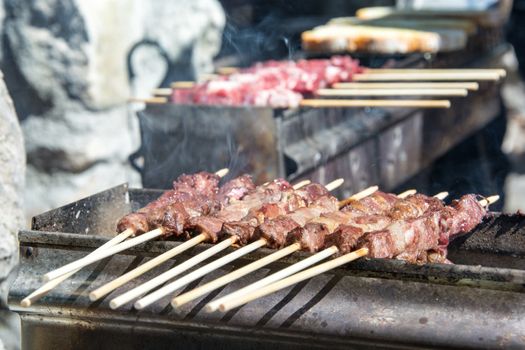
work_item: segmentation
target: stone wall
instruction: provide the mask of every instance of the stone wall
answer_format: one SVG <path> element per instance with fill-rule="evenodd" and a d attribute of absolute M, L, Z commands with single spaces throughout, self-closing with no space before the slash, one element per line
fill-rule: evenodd
<path fill-rule="evenodd" d="M 126 103 L 130 96 L 145 97 L 152 89 L 175 79 L 183 80 L 211 70 L 213 58 L 220 48 L 220 39 L 226 18 L 217 0 L 173 1 L 109 0 L 3 0 L 0 12 L 2 47 L 0 54 L 0 65 L 6 74 L 6 81 L 20 118 L 26 142 L 27 162 L 26 212 L 28 217 L 126 181 L 138 186 L 140 177 L 128 165 L 127 156 L 139 147 L 139 139 L 134 109 Z"/>
<path fill-rule="evenodd" d="M 11 349 L 18 348 L 18 324 L 17 317 L 7 311 L 7 295 L 11 272 L 17 261 L 18 253 L 16 234 L 23 225 L 23 209 L 22 196 L 24 185 L 25 157 L 22 134 L 13 105 L 8 93 L 0 71 L 0 195 L 0 316 L 0 349 Z"/>

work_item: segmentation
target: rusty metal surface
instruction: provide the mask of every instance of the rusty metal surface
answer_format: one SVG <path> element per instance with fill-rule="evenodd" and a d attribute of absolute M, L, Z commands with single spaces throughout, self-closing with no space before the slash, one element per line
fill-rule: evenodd
<path fill-rule="evenodd" d="M 394 260 L 362 259 L 224 314 L 204 312 L 203 307 L 207 301 L 228 293 L 305 257 L 306 253 L 294 254 L 176 310 L 171 309 L 168 297 L 140 312 L 134 311 L 129 304 L 116 311 L 109 310 L 108 303 L 112 297 L 132 288 L 210 246 L 202 244 L 115 291 L 101 301 L 91 303 L 87 296 L 90 291 L 161 252 L 181 243 L 172 241 L 150 242 L 85 268 L 54 290 L 30 309 L 21 309 L 17 303 L 40 283 L 38 277 L 50 270 L 82 256 L 109 239 L 100 235 L 36 231 L 21 231 L 19 235 L 21 246 L 21 261 L 19 274 L 11 289 L 8 304 L 22 316 L 25 346 L 45 349 L 66 348 L 166 348 L 175 342 L 184 348 L 207 348 L 215 344 L 221 348 L 253 348 L 270 349 L 300 348 L 315 341 L 317 347 L 350 348 L 525 348 L 525 251 L 522 244 L 525 236 L 525 216 L 496 215 L 493 219 L 486 220 L 470 235 L 455 242 L 451 249 L 456 265 L 413 265 Z M 269 249 L 261 249 L 191 284 L 183 290 L 188 290 L 270 253 Z M 133 207 L 141 206 L 158 196 L 159 191 L 145 190 L 129 190 L 129 202 L 125 196 L 120 198 Z M 51 213 L 58 222 L 70 220 L 68 206 Z M 112 193 L 113 189 L 93 196 L 96 200 Z M 216 257 L 232 252 L 228 250 Z"/>

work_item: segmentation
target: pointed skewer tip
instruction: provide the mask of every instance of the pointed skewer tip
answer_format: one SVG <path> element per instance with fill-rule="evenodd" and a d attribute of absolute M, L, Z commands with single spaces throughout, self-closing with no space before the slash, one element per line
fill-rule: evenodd
<path fill-rule="evenodd" d="M 449 196 L 449 192 L 445 191 L 439 193 L 435 195 L 434 196 L 434 197 L 440 200 L 444 200 L 445 198 Z"/>
<path fill-rule="evenodd" d="M 225 168 L 218 170 L 215 174 L 220 177 L 221 177 L 221 178 L 225 176 L 229 173 L 229 169 L 228 168 Z"/>
<path fill-rule="evenodd" d="M 329 183 L 324 187 L 330 192 L 338 188 L 344 183 L 344 179 L 343 178 L 339 178 Z"/>
<path fill-rule="evenodd" d="M 402 199 L 415 194 L 416 192 L 417 194 L 417 190 L 413 189 L 409 189 L 397 195 L 397 197 Z"/>
<path fill-rule="evenodd" d="M 293 189 L 295 189 L 296 190 L 301 188 L 311 183 L 311 181 L 309 180 L 303 180 L 293 185 Z"/>

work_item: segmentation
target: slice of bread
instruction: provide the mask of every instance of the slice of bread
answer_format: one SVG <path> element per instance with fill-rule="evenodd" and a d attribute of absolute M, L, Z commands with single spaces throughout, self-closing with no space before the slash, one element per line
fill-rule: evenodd
<path fill-rule="evenodd" d="M 411 29 L 363 25 L 324 25 L 302 33 L 302 41 L 303 49 L 309 52 L 322 53 L 361 52 L 387 54 L 406 54 L 414 52 L 427 52 L 432 53 L 458 50 L 464 48 L 468 37 L 464 31 L 455 29 L 443 29 L 428 31 Z"/>

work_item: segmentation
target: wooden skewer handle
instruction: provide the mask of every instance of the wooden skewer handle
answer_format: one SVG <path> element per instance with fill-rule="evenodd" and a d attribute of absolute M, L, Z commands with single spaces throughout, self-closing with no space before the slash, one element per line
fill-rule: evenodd
<path fill-rule="evenodd" d="M 89 295 L 90 300 L 94 301 L 108 294 L 119 287 L 167 261 L 198 244 L 206 240 L 207 236 L 205 234 L 201 234 L 173 248 L 162 254 L 152 259 L 132 270 L 93 291 Z"/>
<path fill-rule="evenodd" d="M 362 248 L 358 250 L 347 254 L 295 274 L 289 277 L 273 283 L 251 293 L 240 296 L 237 298 L 225 302 L 220 305 L 220 310 L 224 312 L 247 303 L 254 300 L 290 286 L 318 275 L 338 267 L 352 261 L 367 255 L 368 253 L 368 248 Z"/>
<path fill-rule="evenodd" d="M 336 89 L 362 89 L 366 90 L 375 89 L 465 89 L 474 91 L 479 89 L 479 84 L 476 82 L 346 82 L 334 84 L 331 88 Z"/>
<path fill-rule="evenodd" d="M 267 265 L 299 250 L 301 247 L 299 243 L 295 243 L 264 257 L 230 273 L 179 296 L 173 299 L 171 303 L 174 308 L 185 304 L 193 300 L 242 277 Z"/>
<path fill-rule="evenodd" d="M 463 97 L 468 95 L 467 89 L 448 88 L 430 89 L 426 88 L 426 89 L 357 89 L 321 89 L 316 91 L 316 95 L 323 97 L 334 97 L 338 96 L 342 97 L 363 96 L 459 96 Z"/>
<path fill-rule="evenodd" d="M 225 265 L 230 262 L 239 258 L 267 244 L 266 240 L 262 238 L 216 260 L 182 277 L 168 284 L 148 295 L 138 300 L 134 305 L 134 306 L 138 311 L 148 306 L 156 301 L 199 278 Z"/>
<path fill-rule="evenodd" d="M 370 73 L 360 73 L 352 76 L 353 81 L 469 81 L 473 80 L 478 81 L 498 81 L 501 77 L 499 73 L 495 72 L 442 72 L 430 73 L 424 72 L 412 73 L 394 72 L 388 73 L 389 72 L 380 74 Z"/>
<path fill-rule="evenodd" d="M 507 74 L 505 69 L 495 68 L 441 68 L 443 69 L 435 68 L 374 68 L 369 68 L 364 71 L 369 74 L 399 73 L 411 74 L 428 73 L 432 73 L 436 74 L 443 73 L 467 73 L 471 74 L 482 73 L 495 73 L 504 78 Z"/>
<path fill-rule="evenodd" d="M 159 97 L 141 98 L 133 97 L 128 100 L 129 102 L 134 103 L 156 104 L 164 104 L 168 102 L 168 99 L 165 97 Z"/>
<path fill-rule="evenodd" d="M 291 275 L 308 267 L 338 252 L 338 247 L 330 247 L 286 268 L 268 276 L 265 278 L 234 292 L 207 304 L 206 309 L 209 312 L 217 310 L 221 304 L 230 300 L 234 300 L 243 295 L 250 293 L 267 285 Z"/>
<path fill-rule="evenodd" d="M 193 87 L 197 84 L 195 81 L 175 81 L 177 82 L 172 82 L 170 85 L 171 88 L 176 89 L 192 88 Z"/>
<path fill-rule="evenodd" d="M 393 107 L 416 108 L 450 108 L 451 104 L 449 100 L 393 100 L 375 100 L 371 99 L 363 100 L 325 99 L 306 99 L 301 101 L 300 105 L 303 107 L 328 108 L 353 108 L 376 107 Z"/>
<path fill-rule="evenodd" d="M 44 281 L 49 281 L 68 273 L 91 264 L 98 261 L 132 247 L 161 236 L 165 232 L 161 229 L 156 229 L 111 247 L 95 253 L 95 252 L 71 263 L 63 266 L 44 275 Z"/>
<path fill-rule="evenodd" d="M 138 286 L 115 298 L 110 301 L 110 306 L 113 310 L 136 298 L 141 296 L 166 282 L 198 264 L 232 245 L 237 241 L 237 237 L 231 237 L 215 245 L 203 252 L 191 258 L 158 276 Z"/>
<path fill-rule="evenodd" d="M 28 307 L 41 298 L 47 294 L 62 282 L 64 281 L 80 270 L 81 269 L 77 269 L 73 271 L 48 282 L 43 285 L 21 301 L 20 305 L 23 307 Z M 113 246 L 123 241 L 128 238 L 134 234 L 133 230 L 127 229 L 116 236 L 98 248 L 94 250 L 91 254 L 98 252 Z"/>

